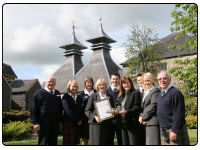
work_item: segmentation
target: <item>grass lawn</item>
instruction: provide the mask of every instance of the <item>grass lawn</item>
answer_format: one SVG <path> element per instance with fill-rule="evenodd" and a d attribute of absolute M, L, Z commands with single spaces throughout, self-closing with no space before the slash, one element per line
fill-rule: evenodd
<path fill-rule="evenodd" d="M 37 145 L 37 140 L 24 140 L 20 141 L 15 141 L 3 142 L 4 145 Z M 197 141 L 197 129 L 192 129 L 188 130 L 188 132 L 190 141 L 190 145 L 196 145 Z M 62 139 L 60 136 L 58 140 L 58 145 L 62 145 Z M 115 145 L 117 145 L 117 141 L 115 137 Z"/>

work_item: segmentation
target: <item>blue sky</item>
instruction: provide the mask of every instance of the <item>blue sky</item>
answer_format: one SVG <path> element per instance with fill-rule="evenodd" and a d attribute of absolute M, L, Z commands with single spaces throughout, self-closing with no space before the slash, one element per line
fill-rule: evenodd
<path fill-rule="evenodd" d="M 65 58 L 63 49 L 60 49 L 59 46 L 66 44 L 70 38 L 72 33 L 72 20 L 75 20 L 75 30 L 78 40 L 84 45 L 88 47 L 88 49 L 84 50 L 83 62 L 86 63 L 88 62 L 92 53 L 90 49 L 91 44 L 85 41 L 97 33 L 100 24 L 99 19 L 101 16 L 103 25 L 104 31 L 117 42 L 112 44 L 111 43 L 112 48 L 111 55 L 115 62 L 119 64 L 126 60 L 122 44 L 127 38 L 131 24 L 145 25 L 154 29 L 158 33 L 160 38 L 162 38 L 170 34 L 170 24 L 172 20 L 170 14 L 174 7 L 174 4 L 7 4 L 3 6 L 3 62 L 11 65 L 19 79 L 29 79 L 38 78 L 40 82 L 44 81 L 46 77 L 56 71 L 64 62 Z"/>

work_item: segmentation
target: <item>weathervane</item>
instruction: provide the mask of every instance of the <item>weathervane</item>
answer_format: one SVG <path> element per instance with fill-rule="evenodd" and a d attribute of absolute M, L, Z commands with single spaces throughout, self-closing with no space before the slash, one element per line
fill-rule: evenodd
<path fill-rule="evenodd" d="M 73 18 L 72 23 L 73 27 L 72 25 L 73 29 L 73 33 L 74 32 L 74 28 L 75 28 L 74 24 L 75 20 Z"/>

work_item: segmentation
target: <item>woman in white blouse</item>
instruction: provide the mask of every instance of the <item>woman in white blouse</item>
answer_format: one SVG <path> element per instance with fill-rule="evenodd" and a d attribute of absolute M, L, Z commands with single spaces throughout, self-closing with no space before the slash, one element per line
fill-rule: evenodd
<path fill-rule="evenodd" d="M 142 79 L 142 84 L 144 89 L 144 93 L 141 107 L 142 107 L 142 111 L 139 117 L 139 122 L 145 126 L 146 138 L 146 145 L 160 145 L 160 130 L 156 114 L 157 108 L 157 94 L 158 94 L 160 90 L 155 85 L 154 79 L 152 74 L 148 72 L 148 73 L 143 74 Z"/>

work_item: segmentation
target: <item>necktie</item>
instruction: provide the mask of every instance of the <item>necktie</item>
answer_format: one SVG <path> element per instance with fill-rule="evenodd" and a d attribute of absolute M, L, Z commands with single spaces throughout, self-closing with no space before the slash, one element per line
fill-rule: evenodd
<path fill-rule="evenodd" d="M 144 95 L 144 89 L 142 89 L 142 95 Z"/>
<path fill-rule="evenodd" d="M 117 92 L 117 89 L 115 88 L 112 90 L 115 92 Z"/>
<path fill-rule="evenodd" d="M 161 94 L 162 97 L 165 93 L 165 91 L 162 91 Z"/>
<path fill-rule="evenodd" d="M 51 89 L 50 93 L 53 95 L 53 91 Z"/>

